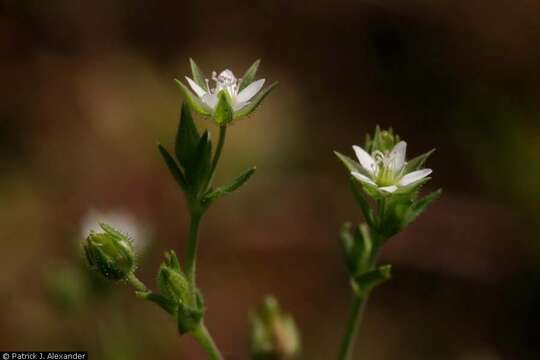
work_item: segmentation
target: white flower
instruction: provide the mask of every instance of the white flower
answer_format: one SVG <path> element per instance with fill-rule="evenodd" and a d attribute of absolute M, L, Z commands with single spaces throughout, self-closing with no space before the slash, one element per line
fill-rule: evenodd
<path fill-rule="evenodd" d="M 358 146 L 352 146 L 361 166 L 357 171 L 351 171 L 351 175 L 367 186 L 374 188 L 383 193 L 393 193 L 397 191 L 401 188 L 410 188 L 426 177 L 433 171 L 427 168 L 412 171 L 407 173 L 406 152 L 406 142 L 402 141 L 393 147 L 391 151 L 384 152 L 377 150 L 370 155 L 365 150 Z"/>
<path fill-rule="evenodd" d="M 215 87 L 211 88 L 209 79 L 205 79 L 206 85 L 204 88 L 198 85 L 195 81 L 188 77 L 185 77 L 188 83 L 197 96 L 199 97 L 205 110 L 211 113 L 214 112 L 218 103 L 218 94 L 222 91 L 226 91 L 229 97 L 231 107 L 234 112 L 239 111 L 249 104 L 251 99 L 260 92 L 265 82 L 265 79 L 261 79 L 253 82 L 240 91 L 241 79 L 237 79 L 231 70 L 226 69 L 217 76 L 215 70 L 212 74 L 212 79 L 215 83 Z"/>
<path fill-rule="evenodd" d="M 128 213 L 123 211 L 117 211 L 99 212 L 95 210 L 90 210 L 83 218 L 81 221 L 81 238 L 85 239 L 89 235 L 91 231 L 98 232 L 102 231 L 99 225 L 101 223 L 107 224 L 126 235 L 132 240 L 136 251 L 140 253 L 144 251 L 149 244 L 150 238 L 148 229 L 142 226 Z"/>

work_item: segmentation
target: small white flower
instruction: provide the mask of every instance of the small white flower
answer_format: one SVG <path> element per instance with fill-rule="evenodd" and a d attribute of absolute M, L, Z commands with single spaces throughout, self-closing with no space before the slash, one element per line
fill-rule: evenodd
<path fill-rule="evenodd" d="M 98 232 L 102 231 L 99 225 L 101 223 L 107 224 L 126 235 L 133 241 L 133 245 L 138 253 L 142 252 L 146 249 L 150 242 L 150 236 L 148 229 L 142 226 L 128 213 L 123 211 L 117 211 L 99 212 L 95 210 L 90 210 L 83 218 L 81 222 L 81 238 L 86 238 L 91 231 Z"/>
<path fill-rule="evenodd" d="M 261 79 L 253 82 L 240 91 L 241 79 L 237 79 L 231 70 L 226 69 L 218 75 L 215 71 L 212 74 L 212 79 L 215 83 L 215 87 L 211 88 L 209 79 L 205 79 L 206 85 L 204 88 L 200 86 L 193 80 L 186 76 L 185 78 L 192 89 L 201 101 L 204 107 L 208 112 L 213 113 L 218 103 L 218 94 L 222 91 L 226 91 L 229 97 L 233 111 L 239 111 L 249 104 L 251 99 L 260 92 L 265 82 L 265 79 Z"/>
<path fill-rule="evenodd" d="M 407 173 L 406 160 L 406 142 L 402 141 L 393 147 L 391 151 L 384 152 L 377 150 L 370 155 L 365 150 L 358 146 L 352 146 L 361 166 L 357 171 L 351 171 L 351 175 L 367 186 L 374 188 L 383 193 L 394 193 L 401 188 L 410 188 L 426 177 L 433 171 L 427 168 L 417 170 Z"/>

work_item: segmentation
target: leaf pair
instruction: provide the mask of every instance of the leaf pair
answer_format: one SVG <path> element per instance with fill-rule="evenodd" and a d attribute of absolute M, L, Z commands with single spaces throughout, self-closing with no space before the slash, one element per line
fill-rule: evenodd
<path fill-rule="evenodd" d="M 191 198 L 198 199 L 205 190 L 211 177 L 212 157 L 212 146 L 209 133 L 206 130 L 201 137 L 195 126 L 188 105 L 184 104 L 182 106 L 180 122 L 176 138 L 175 152 L 176 161 L 170 154 L 161 144 L 158 145 L 159 150 L 167 165 L 171 173 L 184 192 Z"/>

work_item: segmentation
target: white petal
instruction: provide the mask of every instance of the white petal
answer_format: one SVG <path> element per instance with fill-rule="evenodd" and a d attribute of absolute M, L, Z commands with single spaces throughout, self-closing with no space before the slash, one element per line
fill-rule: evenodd
<path fill-rule="evenodd" d="M 360 147 L 355 145 L 354 144 L 353 149 L 362 167 L 370 174 L 374 174 L 377 167 L 375 160 L 363 149 Z"/>
<path fill-rule="evenodd" d="M 389 156 L 391 160 L 390 163 L 391 168 L 396 172 L 400 170 L 405 165 L 406 149 L 407 144 L 403 141 L 400 141 L 399 143 L 395 145 L 391 152 Z"/>
<path fill-rule="evenodd" d="M 393 185 L 384 187 L 377 188 L 380 190 L 384 192 L 391 193 L 395 192 L 398 188 L 397 186 Z"/>
<path fill-rule="evenodd" d="M 212 110 L 214 110 L 218 102 L 218 98 L 216 94 L 206 93 L 206 94 L 202 96 L 202 101 Z"/>
<path fill-rule="evenodd" d="M 399 183 L 400 186 L 406 186 L 424 178 L 433 172 L 432 171 L 431 169 L 420 169 L 422 170 L 417 170 L 405 175 L 401 179 Z"/>
<path fill-rule="evenodd" d="M 261 79 L 253 82 L 245 88 L 237 95 L 236 100 L 239 103 L 247 102 L 248 101 L 260 91 L 263 86 L 265 82 L 265 79 Z"/>
<path fill-rule="evenodd" d="M 234 112 L 238 111 L 250 103 L 249 101 L 247 102 L 240 102 L 242 103 L 236 102 L 232 107 Z"/>
<path fill-rule="evenodd" d="M 190 86 L 197 95 L 197 96 L 202 97 L 207 93 L 206 91 L 193 81 L 193 80 L 186 76 L 187 77 L 185 77 Z"/>
<path fill-rule="evenodd" d="M 354 171 L 350 173 L 353 176 L 357 179 L 362 182 L 373 186 L 377 186 L 373 180 L 366 176 L 360 173 Z"/>

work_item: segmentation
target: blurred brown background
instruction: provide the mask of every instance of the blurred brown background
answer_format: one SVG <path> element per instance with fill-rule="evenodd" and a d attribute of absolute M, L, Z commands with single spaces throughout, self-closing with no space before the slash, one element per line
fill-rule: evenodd
<path fill-rule="evenodd" d="M 444 187 L 444 197 L 413 225 L 390 242 L 381 261 L 395 264 L 394 279 L 373 294 L 357 345 L 356 359 L 458 359 L 463 360 L 534 359 L 540 356 L 539 206 L 540 202 L 540 42 L 539 3 L 535 1 L 283 1 L 70 1 L 9 0 L 0 2 L 0 350 L 89 350 L 93 359 L 201 359 L 205 357 L 190 338 L 177 338 L 174 323 L 158 308 L 135 298 L 126 286 L 105 287 L 91 295 L 82 291 L 76 243 L 81 240 L 81 221 L 90 210 L 123 210 L 151 229 L 153 241 L 141 257 L 140 276 L 151 286 L 164 250 L 173 248 L 182 253 L 188 221 L 183 198 L 158 155 L 156 141 L 172 146 L 182 98 L 172 79 L 189 74 L 188 58 L 192 56 L 207 73 L 229 67 L 239 76 L 257 57 L 263 59 L 258 75 L 281 84 L 255 115 L 231 127 L 217 181 L 223 183 L 248 166 L 258 165 L 258 172 L 241 191 L 220 201 L 208 214 L 203 225 L 199 263 L 199 283 L 207 300 L 207 323 L 228 359 L 246 359 L 247 312 L 268 293 L 275 294 L 303 329 L 304 359 L 335 359 L 351 296 L 335 233 L 344 220 L 362 220 L 348 189 L 346 172 L 331 153 L 335 149 L 346 153 L 377 125 L 392 126 L 408 142 L 411 155 L 438 148 L 428 165 L 435 170 L 429 188 Z M 217 136 L 215 126 L 201 119 L 198 127 L 209 127 Z"/>

